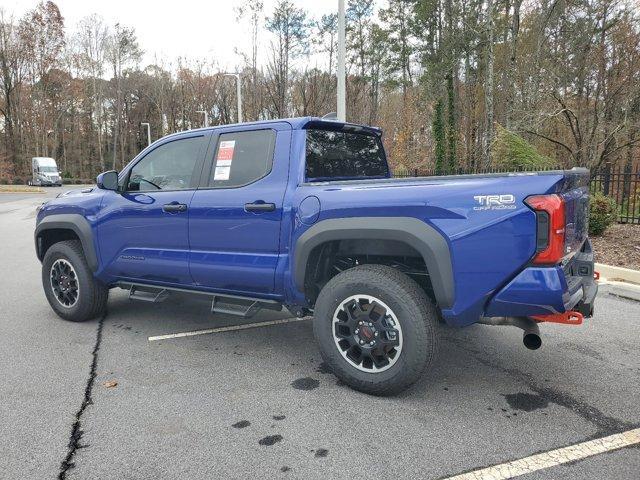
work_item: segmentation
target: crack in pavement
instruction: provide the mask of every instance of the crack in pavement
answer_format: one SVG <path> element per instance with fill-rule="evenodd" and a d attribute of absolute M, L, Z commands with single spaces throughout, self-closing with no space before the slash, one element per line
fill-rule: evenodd
<path fill-rule="evenodd" d="M 98 354 L 101 344 L 104 321 L 108 313 L 105 312 L 99 320 L 95 343 L 92 353 L 92 360 L 89 374 L 85 388 L 84 397 L 80 407 L 75 416 L 75 421 L 72 427 L 69 440 L 67 454 L 65 458 L 61 463 L 58 478 L 60 480 L 65 480 L 69 470 L 75 467 L 73 460 L 76 452 L 79 448 L 84 448 L 88 445 L 81 445 L 80 442 L 84 433 L 81 427 L 81 419 L 87 407 L 93 403 L 92 398 L 92 393 L 97 373 Z"/>

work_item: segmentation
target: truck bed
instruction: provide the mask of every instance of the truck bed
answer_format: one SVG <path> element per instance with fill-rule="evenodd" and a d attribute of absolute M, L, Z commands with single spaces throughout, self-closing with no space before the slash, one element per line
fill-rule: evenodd
<path fill-rule="evenodd" d="M 318 221 L 336 218 L 355 217 L 411 217 L 419 219 L 434 227 L 445 239 L 449 247 L 455 282 L 455 302 L 452 307 L 443 309 L 443 315 L 457 325 L 472 324 L 483 315 L 489 300 L 527 267 L 536 252 L 537 220 L 534 211 L 525 203 L 525 199 L 534 195 L 559 194 L 564 198 L 566 207 L 566 245 L 569 256 L 579 251 L 587 238 L 588 170 L 583 168 L 537 172 L 499 173 L 400 178 L 389 178 L 303 182 L 298 190 L 300 197 L 316 196 L 321 206 Z M 554 311 L 559 307 L 546 305 L 539 312 Z M 498 198 L 494 205 L 486 205 L 487 197 Z"/>

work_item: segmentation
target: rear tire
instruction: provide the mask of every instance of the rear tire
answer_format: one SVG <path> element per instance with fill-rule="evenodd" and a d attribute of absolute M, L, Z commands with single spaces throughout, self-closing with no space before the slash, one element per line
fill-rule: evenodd
<path fill-rule="evenodd" d="M 46 297 L 55 313 L 63 319 L 76 322 L 81 322 L 103 315 L 106 311 L 109 289 L 95 278 L 85 258 L 81 243 L 75 240 L 56 243 L 47 250 L 42 263 L 42 282 Z"/>
<path fill-rule="evenodd" d="M 314 333 L 319 345 L 322 357 L 338 378 L 354 389 L 370 394 L 383 396 L 397 394 L 416 382 L 432 364 L 436 353 L 438 313 L 436 308 L 418 284 L 406 275 L 391 267 L 380 265 L 363 265 L 344 271 L 330 280 L 321 291 L 315 304 L 314 317 Z"/>

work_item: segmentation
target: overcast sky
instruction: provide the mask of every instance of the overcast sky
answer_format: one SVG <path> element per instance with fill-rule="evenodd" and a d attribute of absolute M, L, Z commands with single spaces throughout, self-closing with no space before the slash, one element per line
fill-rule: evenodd
<path fill-rule="evenodd" d="M 221 69 L 231 69 L 242 63 L 233 49 L 249 52 L 251 39 L 248 23 L 237 23 L 233 7 L 244 3 L 240 0 L 199 0 L 157 1 L 153 2 L 146 0 L 56 0 L 64 18 L 67 30 L 71 31 L 80 19 L 92 13 L 100 14 L 109 24 L 119 23 L 135 28 L 141 46 L 145 51 L 144 64 L 153 63 L 155 55 L 165 59 L 166 64 L 180 57 L 195 58 L 208 58 L 216 61 Z M 292 0 L 296 5 L 305 9 L 312 16 L 316 18 L 324 14 L 337 11 L 339 0 Z M 8 13 L 18 17 L 37 4 L 37 0 L 0 0 L 0 6 Z M 264 0 L 264 13 L 269 15 L 277 0 Z M 262 46 L 266 48 L 268 41 L 267 33 L 261 33 Z"/>

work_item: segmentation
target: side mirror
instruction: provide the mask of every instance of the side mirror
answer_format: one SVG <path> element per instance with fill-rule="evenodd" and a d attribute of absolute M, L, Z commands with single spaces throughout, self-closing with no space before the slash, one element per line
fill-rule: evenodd
<path fill-rule="evenodd" d="M 118 172 L 114 170 L 104 172 L 98 175 L 96 181 L 98 188 L 107 190 L 118 191 Z"/>

